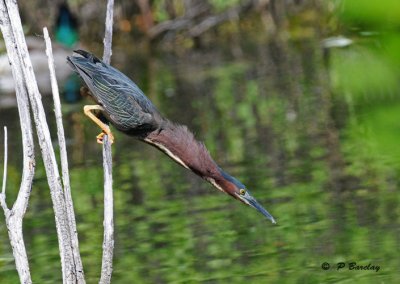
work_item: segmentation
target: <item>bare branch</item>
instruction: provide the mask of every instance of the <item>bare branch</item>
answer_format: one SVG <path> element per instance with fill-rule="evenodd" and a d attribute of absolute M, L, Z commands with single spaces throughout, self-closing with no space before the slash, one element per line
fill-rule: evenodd
<path fill-rule="evenodd" d="M 7 128 L 8 127 L 4 126 L 4 164 L 3 175 L 2 190 L 1 194 L 5 195 L 6 184 L 7 174 L 8 155 L 8 141 Z"/>
<path fill-rule="evenodd" d="M 113 12 L 114 0 L 108 0 L 107 2 L 106 23 L 104 42 L 104 46 L 103 61 L 108 64 L 110 64 L 111 57 L 112 53 L 112 40 L 113 20 Z"/>
<path fill-rule="evenodd" d="M 73 204 L 71 192 L 68 164 L 68 159 L 66 147 L 64 129 L 62 119 L 61 105 L 60 101 L 58 85 L 57 83 L 51 41 L 46 26 L 43 30 L 46 47 L 46 54 L 48 57 L 48 61 L 54 105 L 55 117 L 56 117 L 57 133 L 60 149 L 60 154 L 62 175 L 65 201 L 72 245 L 72 250 L 77 271 L 82 272 L 77 274 L 78 281 L 84 282 L 84 272 L 79 250 L 79 245 Z"/>
<path fill-rule="evenodd" d="M 29 101 L 23 74 L 19 58 L 14 34 L 13 33 L 9 16 L 5 2 L 2 0 L 0 2 L 1 17 L 0 25 L 12 70 L 13 77 L 15 82 L 17 102 L 21 127 L 23 151 L 23 166 L 20 190 L 15 203 L 13 209 L 20 212 L 23 217 L 26 210 L 29 199 L 34 173 L 35 165 L 34 147 L 31 120 L 29 108 Z"/>
<path fill-rule="evenodd" d="M 112 166 L 111 145 L 109 139 L 107 135 L 105 135 L 103 141 L 103 156 L 104 178 L 104 220 L 103 222 L 104 228 L 103 249 L 101 279 L 100 279 L 99 283 L 103 284 L 111 282 L 112 270 L 112 264 L 114 244 L 114 239 L 113 232 L 114 234 L 113 211 L 113 202 L 112 179 Z"/>
<path fill-rule="evenodd" d="M 215 27 L 224 22 L 238 18 L 242 14 L 257 6 L 257 0 L 247 0 L 236 6 L 230 8 L 218 14 L 213 15 L 209 15 L 207 1 L 200 1 L 200 3 L 189 9 L 187 13 L 181 17 L 159 23 L 151 28 L 148 33 L 149 39 L 154 39 L 167 32 L 176 32 L 183 31 L 187 32 L 190 37 L 197 37 L 210 29 Z"/>
<path fill-rule="evenodd" d="M 3 191 L 2 198 L 4 201 L 3 207 L 11 246 L 16 266 L 21 283 L 32 283 L 30 272 L 29 265 L 23 238 L 22 221 L 27 208 L 31 190 L 35 167 L 34 148 L 28 98 L 22 69 L 22 65 L 19 59 L 15 36 L 12 29 L 9 13 L 5 1 L 0 0 L 0 27 L 5 43 L 15 83 L 18 108 L 21 126 L 23 150 L 23 164 L 21 184 L 16 200 L 11 210 L 8 210 L 5 201 L 5 188 Z"/>
<path fill-rule="evenodd" d="M 99 283 L 104 284 L 111 282 L 113 253 L 114 247 L 114 243 L 113 204 L 112 175 L 112 161 L 111 144 L 109 140 L 108 135 L 104 135 L 103 142 L 103 156 L 104 178 L 104 219 L 103 223 L 104 227 L 102 263 L 101 275 Z M 112 51 L 111 52 L 112 40 L 113 18 L 113 12 L 114 0 L 107 0 L 106 28 L 105 26 L 104 48 L 103 61 L 108 64 L 110 63 Z"/>
<path fill-rule="evenodd" d="M 8 142 L 7 132 L 7 128 L 8 127 L 4 126 L 4 166 L 3 173 L 2 190 L 0 196 L 0 204 L 2 207 L 5 213 L 8 211 L 8 210 L 5 199 L 6 199 L 6 191 L 5 193 L 6 187 L 7 174 L 8 154 L 8 147 L 7 140 Z"/>
<path fill-rule="evenodd" d="M 234 7 L 222 13 L 217 15 L 213 15 L 208 17 L 196 25 L 195 25 L 189 29 L 189 35 L 192 37 L 196 37 L 201 35 L 201 34 L 223 22 L 230 20 L 239 18 L 239 14 L 243 9 L 244 11 L 243 7 Z"/>

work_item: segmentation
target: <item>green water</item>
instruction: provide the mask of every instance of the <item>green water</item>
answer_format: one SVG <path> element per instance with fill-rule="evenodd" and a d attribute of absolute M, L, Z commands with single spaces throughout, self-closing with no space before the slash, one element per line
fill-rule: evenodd
<path fill-rule="evenodd" d="M 156 53 L 122 52 L 125 47 L 117 41 L 114 56 L 114 64 L 135 80 L 165 116 L 170 119 L 189 126 L 200 140 L 204 141 L 216 161 L 227 171 L 242 181 L 277 220 L 274 226 L 254 210 L 221 193 L 153 148 L 117 132 L 113 150 L 113 167 L 115 210 L 115 245 L 113 283 L 400 283 L 399 257 L 400 236 L 398 183 L 399 163 L 398 154 L 400 101 L 398 96 L 357 97 L 337 83 L 335 69 L 327 65 L 318 37 L 311 36 L 298 39 L 260 36 L 244 33 L 229 46 L 218 41 L 203 48 Z M 98 130 L 81 112 L 82 106 L 91 102 L 85 100 L 79 104 L 63 106 L 68 148 L 73 197 L 78 227 L 81 253 L 88 284 L 97 282 L 100 274 L 102 238 L 102 171 L 101 148 L 94 140 Z M 61 283 L 61 273 L 53 212 L 44 170 L 38 154 L 36 174 L 28 210 L 24 222 L 24 232 L 33 281 L 37 283 Z M 7 191 L 9 204 L 14 198 L 19 185 L 21 164 L 20 137 L 16 108 L 0 109 L 0 123 L 9 127 L 10 158 Z M 0 221 L 0 283 L 18 283 L 5 225 Z M 44 97 L 48 117 L 54 134 L 54 121 L 49 97 Z M 349 270 L 351 261 L 363 266 L 379 266 L 379 270 Z M 324 262 L 330 263 L 330 270 L 320 268 Z M 339 262 L 345 262 L 346 268 L 336 270 Z M 330 52 L 330 59 L 335 59 L 340 52 Z"/>

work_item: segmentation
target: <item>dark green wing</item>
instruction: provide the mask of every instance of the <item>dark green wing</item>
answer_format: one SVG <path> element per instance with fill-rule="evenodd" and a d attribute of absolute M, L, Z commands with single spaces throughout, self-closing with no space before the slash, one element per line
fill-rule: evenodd
<path fill-rule="evenodd" d="M 89 53 L 82 51 L 77 52 L 85 57 L 68 57 L 68 61 L 73 68 L 83 79 L 89 88 L 92 94 L 100 105 L 105 107 L 106 115 L 115 126 L 117 128 L 122 131 L 127 132 L 138 130 L 154 129 L 158 127 L 154 115 L 160 116 L 158 111 L 151 102 L 138 87 L 138 86 L 122 73 L 116 69 L 104 63 Z"/>

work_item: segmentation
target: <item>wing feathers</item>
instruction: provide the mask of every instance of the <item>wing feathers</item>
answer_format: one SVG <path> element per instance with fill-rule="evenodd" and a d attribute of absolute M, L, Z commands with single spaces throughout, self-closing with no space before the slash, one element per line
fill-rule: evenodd
<path fill-rule="evenodd" d="M 108 116 L 113 124 L 119 129 L 126 132 L 134 132 L 135 129 L 144 129 L 157 128 L 158 126 L 154 118 L 154 115 L 160 116 L 158 111 L 150 101 L 137 86 L 136 84 L 118 70 L 106 64 L 91 54 L 80 49 L 77 53 L 84 57 L 71 56 L 67 58 L 69 64 L 71 65 L 75 72 L 79 74 L 86 83 L 95 99 L 104 107 Z"/>

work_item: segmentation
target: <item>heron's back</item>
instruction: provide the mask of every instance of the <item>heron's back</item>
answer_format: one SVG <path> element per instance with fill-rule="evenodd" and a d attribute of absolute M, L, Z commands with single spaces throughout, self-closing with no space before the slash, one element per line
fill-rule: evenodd
<path fill-rule="evenodd" d="M 80 75 L 87 85 L 90 90 L 93 97 L 99 105 L 103 106 L 106 116 L 114 126 L 125 133 L 134 135 L 142 132 L 157 129 L 162 120 L 161 116 L 158 111 L 149 99 L 144 94 L 135 83 L 122 73 L 116 69 L 100 60 L 93 55 L 85 51 L 80 50 L 75 52 L 83 56 L 72 56 L 67 58 L 69 63 L 75 71 Z"/>

